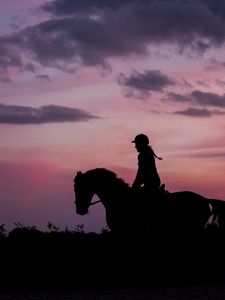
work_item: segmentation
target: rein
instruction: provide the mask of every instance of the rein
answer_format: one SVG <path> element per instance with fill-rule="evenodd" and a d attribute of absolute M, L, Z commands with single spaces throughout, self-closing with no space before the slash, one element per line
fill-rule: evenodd
<path fill-rule="evenodd" d="M 88 205 L 90 206 L 94 205 L 102 201 L 98 200 L 93 202 L 92 202 Z"/>

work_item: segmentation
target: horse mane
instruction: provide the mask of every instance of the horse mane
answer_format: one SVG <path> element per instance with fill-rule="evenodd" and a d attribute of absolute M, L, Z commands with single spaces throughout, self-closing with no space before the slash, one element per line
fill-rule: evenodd
<path fill-rule="evenodd" d="M 105 168 L 95 168 L 97 169 L 88 170 L 85 174 L 88 178 L 89 176 L 89 175 L 93 178 L 97 178 L 95 179 L 101 178 L 101 180 L 107 184 L 108 182 L 112 183 L 125 187 L 129 187 L 129 185 L 122 179 L 117 177 L 117 174 L 112 171 Z"/>

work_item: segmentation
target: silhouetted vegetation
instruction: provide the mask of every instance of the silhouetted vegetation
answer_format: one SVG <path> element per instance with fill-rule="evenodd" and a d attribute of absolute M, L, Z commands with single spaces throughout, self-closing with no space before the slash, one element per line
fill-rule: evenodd
<path fill-rule="evenodd" d="M 224 280 L 225 256 L 225 232 L 212 224 L 207 226 L 201 234 L 196 236 L 172 235 L 163 236 L 159 235 L 126 235 L 125 231 L 119 237 L 104 227 L 101 233 L 85 232 L 83 224 L 77 225 L 73 231 L 66 228 L 61 232 L 57 226 L 49 222 L 46 231 L 40 231 L 35 226 L 27 227 L 17 223 L 15 228 L 7 234 L 3 224 L 0 228 L 1 278 L 1 288 L 47 287 L 91 287 L 138 286 L 149 286 L 164 283 L 178 283 L 208 282 Z"/>
<path fill-rule="evenodd" d="M 46 231 L 41 231 L 35 226 L 25 226 L 19 222 L 15 224 L 15 228 L 7 233 L 3 223 L 0 227 L 0 254 L 1 262 L 0 283 L 2 288 L 47 287 L 82 287 L 149 286 L 157 284 L 210 282 L 224 280 L 225 274 L 225 202 L 217 199 L 208 199 L 192 192 L 168 193 L 162 195 L 155 204 L 142 202 L 142 198 L 112 172 L 104 169 L 95 169 L 84 173 L 78 172 L 75 179 L 76 205 L 76 212 L 83 215 L 87 213 L 90 206 L 93 195 L 101 191 L 99 198 L 106 210 L 107 227 L 103 228 L 100 233 L 86 232 L 83 224 L 76 225 L 74 230 L 62 229 L 48 221 Z"/>

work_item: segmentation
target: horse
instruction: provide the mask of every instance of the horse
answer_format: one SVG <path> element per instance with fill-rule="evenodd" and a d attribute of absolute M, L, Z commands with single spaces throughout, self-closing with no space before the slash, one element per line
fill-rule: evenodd
<path fill-rule="evenodd" d="M 97 195 L 100 201 L 104 206 L 106 214 L 106 222 L 109 229 L 113 232 L 118 233 L 131 232 L 139 234 L 149 232 L 157 231 L 171 234 L 176 232 L 180 234 L 198 232 L 203 231 L 212 213 L 208 199 L 201 195 L 190 191 L 173 192 L 173 193 L 168 192 L 153 199 L 148 199 L 148 201 L 143 197 L 141 192 L 136 192 L 122 179 L 117 177 L 115 173 L 104 168 L 97 168 L 89 170 L 84 173 L 78 171 L 74 178 L 74 186 L 76 213 L 80 215 L 84 215 L 88 213 L 88 208 L 95 203 L 91 203 L 93 196 Z"/>

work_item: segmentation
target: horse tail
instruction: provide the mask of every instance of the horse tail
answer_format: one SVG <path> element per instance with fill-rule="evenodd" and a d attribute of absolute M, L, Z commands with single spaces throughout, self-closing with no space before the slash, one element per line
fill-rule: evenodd
<path fill-rule="evenodd" d="M 212 223 L 212 224 L 217 226 L 220 230 L 225 231 L 225 201 L 217 199 L 209 199 L 209 203 L 211 207 Z"/>

